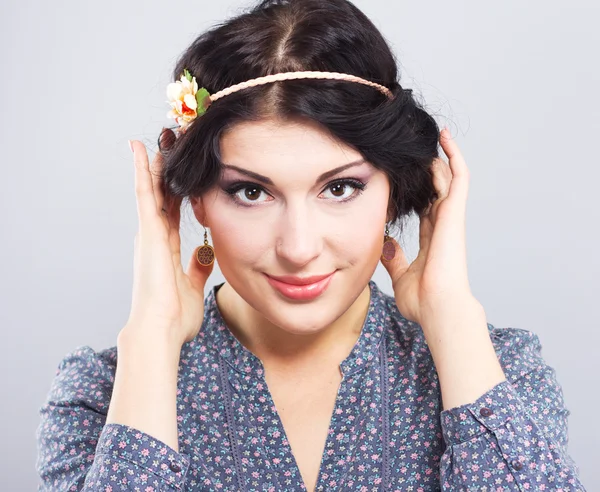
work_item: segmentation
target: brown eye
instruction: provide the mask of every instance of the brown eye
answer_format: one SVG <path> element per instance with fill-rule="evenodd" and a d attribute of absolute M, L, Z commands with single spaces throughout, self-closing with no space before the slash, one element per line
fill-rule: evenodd
<path fill-rule="evenodd" d="M 351 200 L 360 195 L 365 188 L 367 184 L 355 179 L 342 179 L 344 180 L 339 180 L 328 185 L 324 191 L 327 194 L 331 193 L 328 199 L 341 203 Z"/>
<path fill-rule="evenodd" d="M 329 188 L 332 192 L 334 196 L 339 197 L 344 195 L 344 189 L 347 185 L 343 183 L 338 183 L 334 185 L 333 185 Z"/>
<path fill-rule="evenodd" d="M 256 198 L 260 196 L 261 189 L 255 188 L 246 187 L 245 190 L 245 197 L 252 201 L 256 200 Z"/>

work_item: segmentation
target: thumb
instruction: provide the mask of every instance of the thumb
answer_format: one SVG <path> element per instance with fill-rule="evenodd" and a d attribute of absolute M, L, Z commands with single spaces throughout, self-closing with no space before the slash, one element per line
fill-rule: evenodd
<path fill-rule="evenodd" d="M 203 246 L 201 245 L 196 248 L 191 256 L 189 261 L 187 273 L 194 287 L 199 290 L 203 292 L 208 278 L 212 272 L 214 268 L 214 260 L 212 264 L 206 266 L 199 263 L 197 259 L 197 254 L 198 250 Z"/>
<path fill-rule="evenodd" d="M 392 284 L 395 285 L 395 282 L 402 276 L 409 266 L 405 253 L 395 238 L 390 237 L 384 244 L 382 252 L 381 261 L 383 265 L 388 272 L 392 280 Z"/>

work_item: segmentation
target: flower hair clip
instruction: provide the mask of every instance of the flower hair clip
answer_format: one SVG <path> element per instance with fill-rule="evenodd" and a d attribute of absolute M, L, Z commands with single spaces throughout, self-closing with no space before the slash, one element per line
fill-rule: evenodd
<path fill-rule="evenodd" d="M 169 83 L 166 90 L 169 104 L 171 108 L 167 114 L 167 117 L 176 119 L 181 131 L 185 131 L 187 127 L 196 117 L 204 114 L 212 102 L 208 91 L 204 88 L 199 88 L 195 77 L 192 76 L 187 69 L 184 69 L 184 73 L 179 81 Z"/>

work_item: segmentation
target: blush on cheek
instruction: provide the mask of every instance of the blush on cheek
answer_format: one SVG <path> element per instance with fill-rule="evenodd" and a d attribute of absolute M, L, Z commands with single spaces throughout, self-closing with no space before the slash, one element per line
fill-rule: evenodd
<path fill-rule="evenodd" d="M 232 223 L 223 222 L 211 231 L 214 246 L 220 257 L 232 264 L 243 265 L 251 265 L 264 256 L 264 252 L 269 246 L 269 237 L 261 233 L 255 228 L 251 228 L 247 225 L 240 225 L 240 222 Z"/>

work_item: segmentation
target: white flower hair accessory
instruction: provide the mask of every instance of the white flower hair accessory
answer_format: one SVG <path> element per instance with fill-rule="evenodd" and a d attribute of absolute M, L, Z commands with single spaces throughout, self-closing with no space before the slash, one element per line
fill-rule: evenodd
<path fill-rule="evenodd" d="M 187 127 L 195 118 L 204 114 L 212 102 L 208 91 L 204 88 L 199 88 L 195 77 L 192 77 L 188 70 L 184 68 L 184 73 L 179 81 L 168 84 L 166 92 L 168 99 L 167 101 L 171 108 L 167 114 L 167 118 L 174 118 L 177 122 L 183 132 Z"/>
<path fill-rule="evenodd" d="M 198 89 L 196 78 L 191 75 L 188 70 L 184 68 L 184 75 L 181 76 L 181 80 L 168 84 L 167 89 L 168 102 L 172 109 L 167 113 L 167 117 L 176 119 L 180 126 L 180 130 L 184 132 L 189 125 L 195 118 L 204 114 L 212 102 L 239 90 L 264 84 L 291 79 L 333 79 L 361 83 L 375 88 L 391 99 L 395 98 L 392 91 L 383 85 L 349 74 L 334 72 L 308 71 L 281 72 L 252 79 L 223 89 L 211 95 L 205 88 Z"/>

